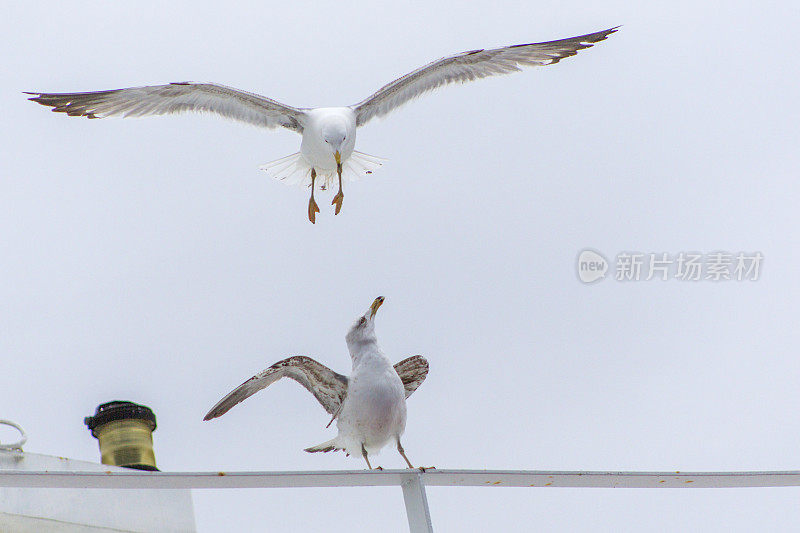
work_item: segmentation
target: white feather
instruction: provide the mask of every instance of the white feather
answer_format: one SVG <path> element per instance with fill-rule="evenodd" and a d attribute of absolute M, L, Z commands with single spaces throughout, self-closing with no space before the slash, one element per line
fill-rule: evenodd
<path fill-rule="evenodd" d="M 618 27 L 599 32 L 553 41 L 510 46 L 496 49 L 470 51 L 437 60 L 389 83 L 367 98 L 351 107 L 357 115 L 357 126 L 362 126 L 372 118 L 383 116 L 407 102 L 439 87 L 450 83 L 471 81 L 486 77 L 519 71 L 521 66 L 541 66 L 553 64 L 607 38 L 612 33 L 617 31 Z"/>
<path fill-rule="evenodd" d="M 311 173 L 312 165 L 298 152 L 294 154 L 260 165 L 259 169 L 266 172 L 270 177 L 281 181 L 289 185 L 295 185 L 305 188 L 311 186 Z M 385 159 L 355 151 L 351 155 L 343 164 L 343 181 L 352 182 L 373 173 L 382 166 Z M 323 190 L 331 188 L 337 183 L 338 177 L 335 170 L 318 169 L 317 174 L 317 185 Z"/>

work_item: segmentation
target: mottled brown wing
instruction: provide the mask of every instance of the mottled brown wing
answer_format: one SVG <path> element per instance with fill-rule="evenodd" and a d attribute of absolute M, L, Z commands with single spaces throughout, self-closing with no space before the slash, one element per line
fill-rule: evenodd
<path fill-rule="evenodd" d="M 394 365 L 396 371 L 404 385 L 405 391 L 405 397 L 408 398 L 422 383 L 426 378 L 429 369 L 429 365 L 426 359 L 420 355 L 416 355 L 408 358 Z"/>
<path fill-rule="evenodd" d="M 222 399 L 205 415 L 204 420 L 210 420 L 224 414 L 234 406 L 252 395 L 284 377 L 295 380 L 312 393 L 329 414 L 333 414 L 337 412 L 346 395 L 348 379 L 314 360 L 304 356 L 294 356 L 278 362 L 246 381 Z"/>

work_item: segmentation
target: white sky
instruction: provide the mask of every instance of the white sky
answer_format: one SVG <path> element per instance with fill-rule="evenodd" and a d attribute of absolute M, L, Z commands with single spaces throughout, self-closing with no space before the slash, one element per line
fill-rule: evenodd
<path fill-rule="evenodd" d="M 163 470 L 285 470 L 361 468 L 361 460 L 301 451 L 336 434 L 318 403 L 294 382 L 278 383 L 210 424 L 201 419 L 211 405 L 253 373 L 290 354 L 307 354 L 343 373 L 350 365 L 343 336 L 351 322 L 380 293 L 388 298 L 379 315 L 378 334 L 384 349 L 395 361 L 419 352 L 429 359 L 432 373 L 411 399 L 404 445 L 413 462 L 445 468 L 704 470 L 797 469 L 800 465 L 798 285 L 798 76 L 794 51 L 800 13 L 796 3 L 643 2 L 492 2 L 470 5 L 461 2 L 332 4 L 252 2 L 228 9 L 219 3 L 5 3 L 0 9 L 2 122 L 0 148 L 0 417 L 15 420 L 29 431 L 28 451 L 99 461 L 99 453 L 82 420 L 101 402 L 123 398 L 151 406 L 157 414 L 156 455 Z M 216 81 L 303 107 L 355 103 L 383 84 L 431 60 L 463 50 L 567 37 L 620 25 L 625 27 L 600 45 L 553 66 L 440 90 L 359 131 L 357 149 L 391 159 L 379 173 L 347 187 L 343 212 L 334 218 L 325 193 L 315 227 L 306 220 L 307 192 L 266 179 L 257 165 L 297 151 L 300 137 L 289 131 L 266 131 L 207 116 L 91 121 L 66 118 L 27 101 L 20 91 L 82 91 L 189 80 Z M 428 489 L 436 530 L 657 530 L 738 531 L 795 529 L 800 489 L 633 491 L 614 490 Z M 401 491 L 386 489 L 195 492 L 199 531 L 246 530 L 405 531 Z M 758 282 L 602 282 L 586 287 L 575 278 L 575 257 L 586 246 L 604 252 L 761 251 L 766 259 Z M 402 459 L 387 448 L 377 463 L 401 468 Z"/>

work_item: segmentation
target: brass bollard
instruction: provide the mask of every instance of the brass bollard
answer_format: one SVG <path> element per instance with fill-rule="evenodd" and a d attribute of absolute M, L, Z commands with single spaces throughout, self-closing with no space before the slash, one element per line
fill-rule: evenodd
<path fill-rule="evenodd" d="M 101 454 L 101 462 L 105 464 L 143 470 L 157 471 L 152 438 L 152 433 L 156 428 L 156 417 L 150 408 L 127 401 L 113 401 L 98 406 L 94 416 L 86 417 L 84 422 L 98 441 Z"/>

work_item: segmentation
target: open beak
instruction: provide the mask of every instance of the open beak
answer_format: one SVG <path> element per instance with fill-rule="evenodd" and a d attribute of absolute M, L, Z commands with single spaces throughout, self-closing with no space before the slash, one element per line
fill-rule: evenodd
<path fill-rule="evenodd" d="M 375 314 L 376 314 L 378 309 L 382 304 L 384 301 L 384 297 L 380 296 L 374 300 L 370 307 L 370 319 L 374 318 Z"/>
<path fill-rule="evenodd" d="M 337 149 L 334 154 L 335 162 L 336 160 L 337 165 L 340 165 L 341 163 L 341 155 L 339 151 Z"/>

